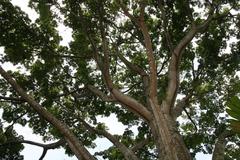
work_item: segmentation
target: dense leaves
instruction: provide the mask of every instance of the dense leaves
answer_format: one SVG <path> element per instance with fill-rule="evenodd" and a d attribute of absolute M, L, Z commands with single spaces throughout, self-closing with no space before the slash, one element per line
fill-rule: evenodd
<path fill-rule="evenodd" d="M 162 107 L 169 95 L 167 91 L 171 80 L 170 72 L 177 73 L 176 88 L 170 110 L 171 122 L 175 124 L 172 130 L 179 132 L 192 157 L 199 153 L 213 154 L 215 147 L 222 134 L 229 130 L 225 113 L 226 103 L 230 98 L 240 93 L 240 80 L 239 76 L 240 60 L 240 18 L 239 11 L 240 5 L 238 1 L 209 1 L 183 0 L 177 1 L 101 0 L 97 1 L 91 0 L 78 1 L 74 0 L 51 1 L 47 0 L 29 0 L 29 6 L 38 13 L 39 17 L 33 22 L 19 7 L 15 6 L 8 0 L 0 0 L 0 46 L 4 51 L 1 55 L 1 63 L 18 64 L 19 68 L 14 69 L 6 68 L 20 86 L 40 104 L 46 110 L 67 125 L 77 138 L 86 147 L 91 148 L 95 147 L 94 141 L 99 137 L 105 137 L 110 139 L 105 132 L 109 131 L 107 127 L 99 121 L 99 117 L 116 116 L 119 122 L 125 125 L 124 133 L 120 135 L 114 135 L 116 141 L 133 150 L 137 157 L 148 160 L 161 158 L 161 148 L 156 139 L 163 135 L 154 135 L 157 131 L 153 129 L 157 124 L 151 123 L 129 105 L 127 100 L 120 101 L 112 89 L 116 89 L 125 95 L 133 99 L 144 107 L 154 117 L 149 87 L 153 77 L 149 77 L 152 73 L 151 66 L 150 53 L 143 27 L 144 22 L 151 42 L 152 52 L 156 66 L 156 95 L 158 107 Z M 44 141 L 61 139 L 63 136 L 61 132 L 34 111 L 26 101 L 19 96 L 16 92 L 2 77 L 0 83 L 0 107 L 3 111 L 2 118 L 5 122 L 0 132 L 0 140 L 2 144 L 11 145 L 11 140 L 21 138 L 12 130 L 8 129 L 8 124 L 18 124 L 32 128 L 34 133 L 43 136 Z M 239 137 L 231 134 L 223 138 L 228 141 L 225 153 L 226 159 L 239 157 Z M 95 156 L 113 160 L 127 158 L 118 146 L 114 144 L 109 149 L 97 152 Z M 59 45 L 66 37 L 60 35 L 57 29 L 61 24 L 71 29 L 72 39 L 68 46 Z M 237 120 L 240 118 L 239 110 L 236 106 L 239 100 L 234 97 L 228 105 L 228 113 Z M 198 30 L 189 42 L 183 45 L 178 57 L 176 52 L 181 41 L 193 29 Z M 0 152 L 2 157 L 9 154 L 18 156 L 23 146 L 19 144 L 10 150 L 7 148 Z M 67 154 L 72 155 L 74 154 L 68 145 L 64 145 Z M 173 67 L 177 66 L 175 70 L 171 69 L 175 56 L 180 59 Z M 174 116 L 176 106 L 182 106 L 181 112 Z M 134 147 L 144 140 L 144 145 L 134 151 Z M 237 129 L 238 121 L 233 121 L 232 125 Z M 138 128 L 132 131 L 131 127 Z"/>
<path fill-rule="evenodd" d="M 231 126 L 233 129 L 235 131 L 239 133 L 240 133 L 240 101 L 238 97 L 232 97 L 230 101 L 228 102 L 228 106 L 229 108 L 227 110 L 228 114 L 233 118 L 231 121 Z"/>

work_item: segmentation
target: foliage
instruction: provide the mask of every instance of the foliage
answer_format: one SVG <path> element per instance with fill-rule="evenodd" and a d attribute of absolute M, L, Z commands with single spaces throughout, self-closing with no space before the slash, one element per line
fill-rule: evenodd
<path fill-rule="evenodd" d="M 39 16 L 35 21 L 31 21 L 28 15 L 18 7 L 13 5 L 10 0 L 0 0 L 0 46 L 4 51 L 1 55 L 1 62 L 4 66 L 7 62 L 21 67 L 7 71 L 25 91 L 29 95 L 49 113 L 68 126 L 69 129 L 85 147 L 91 148 L 95 147 L 94 141 L 99 137 L 106 137 L 107 127 L 99 121 L 98 117 L 116 116 L 119 122 L 126 126 L 123 135 L 112 135 L 115 139 L 130 150 L 137 144 L 146 139 L 148 140 L 146 144 L 134 152 L 139 159 L 156 159 L 162 154 L 158 139 L 162 137 L 158 131 L 162 124 L 149 123 L 157 118 L 156 114 L 164 113 L 162 117 L 169 116 L 164 123 L 171 124 L 170 131 L 179 134 L 192 157 L 201 152 L 208 154 L 212 154 L 219 136 L 226 128 L 227 119 L 223 114 L 227 100 L 240 92 L 240 80 L 239 76 L 240 58 L 240 18 L 239 11 L 240 5 L 237 0 L 214 1 L 178 0 L 180 1 L 124 0 L 87 0 L 83 1 L 67 0 L 58 1 L 54 0 L 29 0 L 29 6 L 37 12 Z M 2 119 L 9 124 L 18 124 L 32 128 L 34 133 L 42 136 L 45 141 L 56 140 L 66 137 L 56 126 L 34 110 L 26 99 L 22 98 L 16 90 L 1 76 L 0 83 L 0 107 L 3 111 Z M 110 148 L 94 154 L 97 156 L 110 159 L 127 159 L 117 144 L 113 144 Z M 228 104 L 228 114 L 236 119 L 231 122 L 235 129 L 239 126 L 240 110 L 236 106 L 240 101 L 235 97 Z M 72 29 L 72 39 L 68 46 L 61 45 L 62 38 L 57 28 L 60 23 Z M 0 134 L 0 143 L 5 143 L 14 138 L 20 138 L 12 129 L 8 136 L 9 129 L 3 124 Z M 240 156 L 236 146 L 240 141 L 239 137 L 229 139 L 228 149 L 224 151 L 226 155 Z M 11 153 L 18 156 L 23 146 L 19 144 L 10 150 L 0 151 L 0 156 Z M 136 103 L 139 108 L 144 109 L 151 114 L 150 119 L 145 118 L 144 113 L 134 108 Z M 64 145 L 67 154 L 71 155 L 75 154 L 69 145 Z M 185 37 L 196 30 L 190 40 L 186 42 Z M 166 104 L 170 109 L 168 113 L 163 109 Z M 137 129 L 135 135 L 131 129 L 134 125 Z M 172 82 L 177 86 L 171 90 Z M 149 37 L 151 45 L 147 43 Z M 156 66 L 150 64 L 154 61 Z"/>
<path fill-rule="evenodd" d="M 232 118 L 230 122 L 231 124 L 232 129 L 237 132 L 240 133 L 240 99 L 236 96 L 234 97 L 232 97 L 228 103 L 228 107 L 227 112 Z"/>
<path fill-rule="evenodd" d="M 16 135 L 18 134 L 14 131 L 12 127 L 8 127 L 6 131 L 3 132 L 3 130 L 4 129 L 0 128 L 0 154 L 1 160 L 9 159 L 18 160 L 23 160 L 23 156 L 22 156 L 18 153 L 24 148 L 22 144 L 18 144 L 12 143 L 10 142 L 13 142 L 17 140 L 22 139 L 23 137 Z"/>

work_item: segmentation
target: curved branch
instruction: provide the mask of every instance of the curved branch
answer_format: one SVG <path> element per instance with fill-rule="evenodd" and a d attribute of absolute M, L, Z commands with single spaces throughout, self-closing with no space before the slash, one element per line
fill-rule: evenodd
<path fill-rule="evenodd" d="M 140 14 L 139 18 L 135 18 L 134 16 L 129 13 L 127 7 L 119 0 L 118 1 L 120 6 L 124 12 L 124 14 L 128 17 L 138 26 L 142 33 L 143 34 L 146 51 L 147 56 L 149 65 L 150 75 L 150 84 L 149 82 L 150 87 L 149 91 L 149 95 L 154 102 L 157 102 L 157 69 L 155 59 L 153 52 L 152 44 L 151 39 L 147 26 L 144 21 L 144 10 L 146 6 L 146 3 L 142 2 L 140 4 Z"/>
<path fill-rule="evenodd" d="M 26 93 L 18 83 L 13 79 L 9 73 L 7 73 L 0 65 L 0 73 L 4 79 L 8 82 L 21 97 L 28 102 L 29 106 L 33 109 L 41 116 L 47 121 L 55 127 L 61 132 L 68 143 L 73 152 L 79 159 L 82 157 L 86 158 L 84 159 L 94 160 L 96 159 L 88 152 L 88 151 L 84 146 L 73 133 L 72 133 L 67 125 L 58 119 L 53 115 L 49 112 L 42 106 L 33 99 L 33 97 L 32 97 Z"/>
<path fill-rule="evenodd" d="M 111 92 L 112 92 L 115 98 L 122 104 L 126 106 L 132 111 L 135 113 L 136 113 L 149 122 L 152 118 L 152 114 L 151 113 L 148 109 L 136 100 L 133 98 L 129 96 L 124 94 L 117 89 L 113 88 Z"/>
<path fill-rule="evenodd" d="M 190 30 L 183 38 L 174 49 L 170 60 L 169 68 L 168 73 L 168 77 L 169 81 L 166 93 L 166 97 L 164 101 L 164 110 L 166 113 L 170 113 L 171 107 L 173 107 L 176 97 L 177 92 L 179 85 L 179 69 L 181 58 L 183 51 L 186 47 L 191 41 L 195 36 L 198 33 L 207 28 L 209 24 L 213 18 L 213 9 L 211 9 L 209 13 L 209 15 L 207 19 L 200 25 L 193 24 Z"/>
<path fill-rule="evenodd" d="M 95 87 L 91 85 L 87 85 L 87 87 L 91 92 L 100 97 L 103 101 L 108 102 L 116 102 L 116 99 L 113 97 L 107 95 Z"/>
<path fill-rule="evenodd" d="M 119 142 L 119 140 L 108 132 L 104 130 L 97 129 L 91 126 L 87 123 L 84 120 L 80 119 L 81 123 L 83 124 L 85 128 L 91 132 L 96 133 L 105 137 L 113 143 L 121 152 L 124 156 L 126 160 L 139 160 L 132 150 L 125 146 L 123 143 Z"/>
<path fill-rule="evenodd" d="M 48 144 L 44 144 L 28 140 L 20 140 L 7 142 L 3 144 L 1 144 L 1 146 L 8 145 L 6 144 L 19 143 L 23 143 L 32 145 L 36 146 L 41 147 L 43 148 L 43 152 L 40 158 L 39 159 L 39 160 L 43 160 L 43 158 L 44 158 L 46 154 L 49 149 L 55 149 L 59 147 L 64 145 L 66 143 L 64 139 L 60 139 L 59 141 L 52 143 Z"/>
<path fill-rule="evenodd" d="M 171 109 L 171 114 L 173 117 L 175 119 L 180 116 L 186 105 L 188 104 L 189 100 L 192 96 L 193 95 L 192 92 L 190 93 L 179 101 L 175 106 L 173 109 L 172 111 Z"/>
<path fill-rule="evenodd" d="M 147 144 L 149 143 L 150 139 L 148 138 L 145 139 L 135 144 L 131 149 L 134 153 L 135 152 L 143 147 Z"/>
<path fill-rule="evenodd" d="M 39 160 L 43 160 L 43 159 L 47 153 L 47 149 L 44 148 L 41 156 L 39 159 Z"/>
<path fill-rule="evenodd" d="M 100 28 L 102 41 L 104 54 L 104 63 L 102 69 L 103 77 L 109 90 L 118 101 L 128 107 L 130 110 L 139 115 L 143 118 L 148 121 L 151 119 L 151 113 L 140 103 L 134 99 L 129 96 L 125 95 L 118 90 L 114 85 L 111 79 L 111 77 L 109 71 L 109 60 L 110 62 L 109 54 L 110 56 L 109 51 L 108 44 L 106 36 L 105 29 L 103 26 L 102 18 L 100 18 Z M 101 12 L 99 16 L 103 16 Z"/>

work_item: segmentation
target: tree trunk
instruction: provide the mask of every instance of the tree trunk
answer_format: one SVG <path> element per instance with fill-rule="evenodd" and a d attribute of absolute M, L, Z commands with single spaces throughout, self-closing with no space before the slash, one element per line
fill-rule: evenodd
<path fill-rule="evenodd" d="M 190 160 L 192 159 L 189 151 L 183 141 L 177 129 L 177 127 L 175 123 L 169 115 L 165 114 L 161 111 L 159 106 L 158 113 L 159 114 L 154 113 L 154 119 L 150 125 L 153 131 L 154 137 L 156 141 L 160 155 L 159 156 L 159 160 Z"/>

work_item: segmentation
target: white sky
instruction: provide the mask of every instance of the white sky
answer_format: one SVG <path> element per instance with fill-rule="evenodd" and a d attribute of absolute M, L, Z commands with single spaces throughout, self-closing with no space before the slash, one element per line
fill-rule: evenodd
<path fill-rule="evenodd" d="M 109 129 L 109 132 L 113 134 L 119 134 L 123 133 L 125 127 L 120 123 L 118 122 L 116 116 L 114 115 L 109 116 L 111 117 L 105 118 L 98 118 L 99 121 L 104 122 L 105 122 Z M 25 149 L 21 152 L 24 156 L 24 160 L 38 160 L 42 153 L 42 148 L 31 145 L 25 145 Z M 75 160 L 78 158 L 72 157 L 68 157 L 68 156 L 64 154 L 64 150 L 62 149 L 57 149 L 53 150 L 49 150 L 46 155 L 44 159 L 45 160 Z M 41 137 L 33 134 L 31 129 L 28 127 L 23 127 L 19 125 L 18 124 L 15 128 L 20 135 L 23 135 L 26 140 L 30 140 L 38 142 L 42 142 Z M 12 0 L 11 2 L 15 5 L 19 6 L 20 8 L 28 14 L 30 19 L 34 22 L 38 16 L 38 14 L 33 10 L 28 7 L 28 0 Z M 68 46 L 68 43 L 72 40 L 71 29 L 66 27 L 62 24 L 60 24 L 58 28 L 60 34 L 63 38 L 63 40 L 60 45 L 63 45 Z M 90 150 L 90 152 L 103 150 L 110 146 L 111 144 L 108 140 L 101 138 L 103 139 L 98 139 L 95 141 L 98 146 L 94 150 Z M 197 154 L 197 157 L 196 155 L 197 160 L 210 160 L 212 155 Z M 8 70 L 16 69 L 17 68 L 10 64 L 6 64 L 8 65 L 4 65 L 4 68 Z M 0 116 L 1 118 L 2 111 L 1 109 L 0 112 Z M 4 51 L 0 47 L 0 52 Z M 133 128 L 133 131 L 136 131 L 136 128 Z"/>

